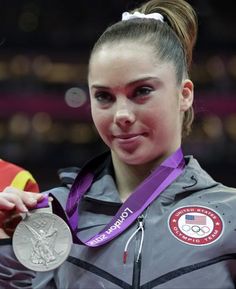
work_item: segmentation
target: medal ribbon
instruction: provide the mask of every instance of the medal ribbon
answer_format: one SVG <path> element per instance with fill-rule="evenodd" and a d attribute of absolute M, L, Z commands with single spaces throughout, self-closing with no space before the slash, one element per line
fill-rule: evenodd
<path fill-rule="evenodd" d="M 49 196 L 45 194 L 43 199 L 39 201 L 35 207 L 33 209 L 32 207 L 32 211 L 34 209 L 38 209 L 45 208 L 49 207 L 49 203 L 48 198 Z"/>
<path fill-rule="evenodd" d="M 72 186 L 66 205 L 67 221 L 72 231 L 75 243 L 83 244 L 89 247 L 96 247 L 107 243 L 123 232 L 126 228 L 130 226 L 145 209 L 151 204 L 153 200 L 159 196 L 161 192 L 177 178 L 183 171 L 185 165 L 182 151 L 180 147 L 177 151 L 170 156 L 153 171 L 150 176 L 145 179 L 133 192 L 130 196 L 120 208 L 116 214 L 108 224 L 97 234 L 86 241 L 82 241 L 76 234 L 79 218 L 78 205 L 83 196 L 91 185 L 94 177 L 90 172 L 80 173 Z"/>

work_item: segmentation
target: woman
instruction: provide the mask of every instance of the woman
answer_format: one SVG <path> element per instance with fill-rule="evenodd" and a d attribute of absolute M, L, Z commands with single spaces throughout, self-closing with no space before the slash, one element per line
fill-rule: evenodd
<path fill-rule="evenodd" d="M 47 192 L 53 196 L 52 205 L 55 213 L 66 219 L 72 230 L 74 243 L 69 256 L 57 269 L 37 273 L 24 267 L 14 256 L 11 245 L 5 240 L 0 252 L 0 286 L 10 288 L 79 288 L 84 289 L 97 288 L 235 288 L 236 266 L 235 262 L 236 190 L 228 188 L 216 182 L 204 171 L 192 156 L 183 157 L 181 149 L 182 137 L 189 132 L 193 116 L 192 106 L 193 100 L 193 84 L 188 76 L 197 29 L 197 22 L 195 12 L 189 4 L 182 0 L 151 0 L 130 13 L 124 13 L 121 21 L 108 28 L 97 41 L 91 53 L 88 79 L 91 101 L 92 116 L 98 132 L 110 150 L 88 162 L 80 171 L 73 183 L 73 176 L 67 172 L 68 187 L 56 188 Z M 12 192 L 8 189 L 0 197 L 1 211 L 9 215 L 13 207 L 22 213 L 34 205 L 28 201 L 34 196 L 36 204 L 43 197 L 39 194 L 24 194 L 18 191 Z"/>

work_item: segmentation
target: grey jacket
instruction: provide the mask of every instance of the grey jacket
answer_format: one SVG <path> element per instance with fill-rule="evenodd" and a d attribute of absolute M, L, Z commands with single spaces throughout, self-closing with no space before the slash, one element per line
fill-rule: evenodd
<path fill-rule="evenodd" d="M 11 241 L 2 240 L 0 251 L 0 288 L 36 288 L 45 289 L 49 288 L 72 289 L 114 289 L 123 288 L 127 289 L 176 288 L 182 289 L 187 288 L 212 288 L 217 289 L 236 288 L 236 190 L 222 185 L 216 182 L 204 171 L 193 157 L 185 157 L 187 164 L 181 176 L 175 181 L 145 210 L 140 218 L 120 235 L 107 244 L 97 248 L 89 248 L 82 245 L 73 244 L 69 257 L 59 268 L 48 272 L 36 273 L 27 269 L 17 261 L 12 250 Z M 87 163 L 85 167 L 95 168 L 96 178 L 79 207 L 80 217 L 78 228 L 81 239 L 85 239 L 100 231 L 111 219 L 121 205 L 113 178 L 111 162 L 109 153 Z M 67 184 L 49 191 L 61 205 L 65 207 L 70 185 L 76 174 L 72 172 L 61 171 L 61 180 Z M 123 256 L 125 245 L 132 234 L 142 222 L 144 226 L 144 241 L 141 245 L 141 230 L 131 240 L 128 247 L 128 256 L 126 264 L 123 263 Z M 141 248 L 141 255 L 137 254 Z M 55 205 L 54 210 L 58 210 Z"/>

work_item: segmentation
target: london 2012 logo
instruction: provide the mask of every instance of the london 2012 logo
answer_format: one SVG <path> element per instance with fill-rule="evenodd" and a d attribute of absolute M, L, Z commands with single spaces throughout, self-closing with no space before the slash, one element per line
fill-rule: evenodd
<path fill-rule="evenodd" d="M 176 209 L 169 217 L 168 224 L 169 228 L 174 237 L 180 241 L 187 244 L 192 245 L 199 246 L 208 245 L 214 242 L 220 238 L 223 232 L 223 221 L 219 214 L 213 210 L 207 207 L 199 206 L 187 206 Z"/>

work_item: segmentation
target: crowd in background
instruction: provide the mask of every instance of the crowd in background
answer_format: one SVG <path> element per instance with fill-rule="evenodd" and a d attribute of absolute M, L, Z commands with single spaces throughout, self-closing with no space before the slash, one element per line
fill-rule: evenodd
<path fill-rule="evenodd" d="M 39 181 L 42 188 L 46 189 L 57 182 L 56 172 L 58 168 L 70 165 L 80 166 L 91 155 L 95 152 L 99 153 L 106 149 L 104 145 L 99 139 L 91 122 L 87 84 L 87 60 L 91 45 L 99 34 L 107 24 L 116 21 L 123 11 L 131 5 L 132 1 L 97 1 L 93 1 L 91 6 L 87 1 L 71 1 L 67 3 L 63 1 L 14 1 L 9 2 L 5 1 L 0 1 L 0 155 L 12 162 L 28 167 Z M 236 154 L 236 51 L 235 20 L 232 0 L 223 5 L 212 0 L 204 1 L 195 1 L 190 1 L 199 13 L 199 40 L 194 52 L 193 67 L 191 76 L 195 84 L 195 122 L 192 133 L 184 142 L 184 150 L 193 152 L 209 172 L 219 180 L 228 185 L 235 186 Z"/>

